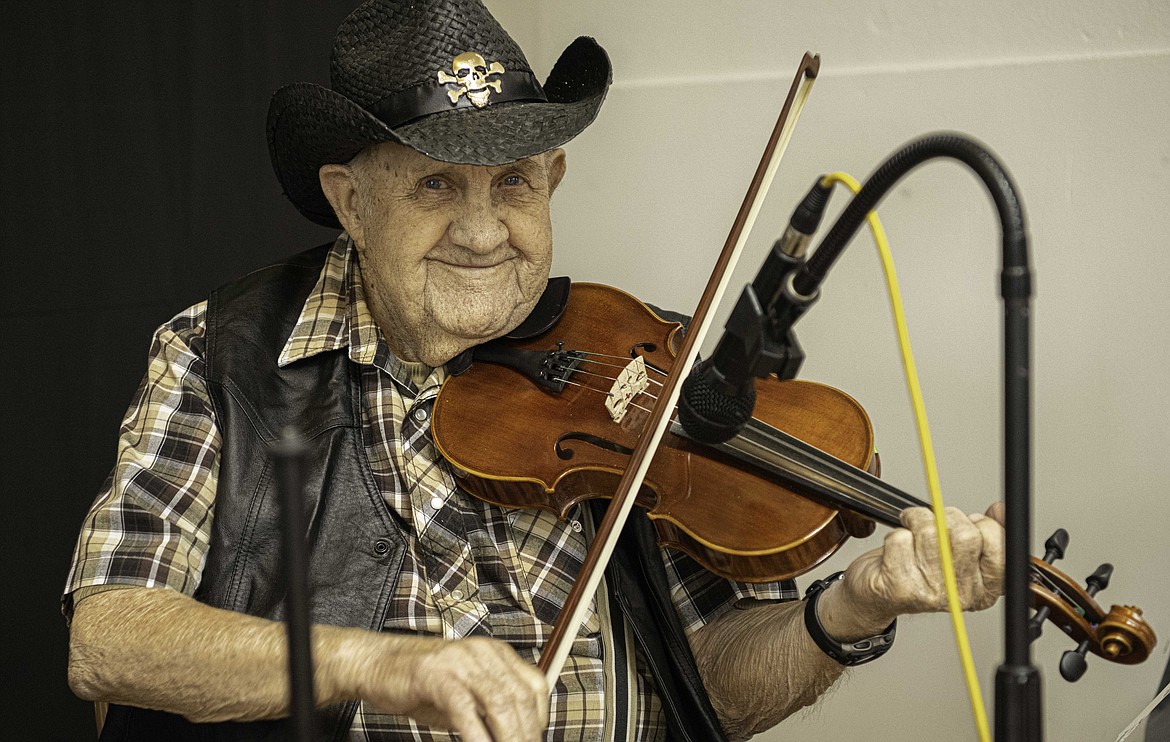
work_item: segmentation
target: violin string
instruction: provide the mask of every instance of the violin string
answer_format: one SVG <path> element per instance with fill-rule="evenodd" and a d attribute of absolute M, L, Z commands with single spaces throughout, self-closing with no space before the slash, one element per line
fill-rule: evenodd
<path fill-rule="evenodd" d="M 584 362 L 612 368 L 619 368 L 624 369 L 628 367 L 630 363 L 619 364 L 585 358 L 586 359 L 579 359 Z"/>
<path fill-rule="evenodd" d="M 1073 606 L 1079 608 L 1068 593 L 1056 582 L 1041 571 L 1034 565 L 1029 565 L 1034 578 L 1039 584 L 1052 592 Z"/>
<path fill-rule="evenodd" d="M 612 397 L 613 394 L 594 387 L 565 379 L 553 379 L 552 381 L 563 383 L 570 385 L 579 387 L 585 390 L 601 394 L 607 397 Z M 648 414 L 651 410 L 635 403 L 631 401 L 628 406 L 636 408 Z"/>
<path fill-rule="evenodd" d="M 578 373 L 611 382 L 617 382 L 618 376 L 610 376 L 600 373 L 584 370 L 578 367 L 573 368 L 559 367 L 555 369 L 558 372 L 567 372 L 570 376 Z M 557 377 L 549 380 L 555 382 L 572 383 L 566 378 Z M 613 365 L 595 361 L 590 362 L 613 367 L 619 367 Z M 650 383 L 662 386 L 661 382 L 647 379 Z M 657 395 L 649 395 L 653 401 L 657 401 Z M 650 394 L 647 392 L 643 391 L 638 394 Z M 627 366 L 621 366 L 622 369 Z"/>
<path fill-rule="evenodd" d="M 627 362 L 622 364 L 608 363 L 587 358 L 581 358 L 582 361 L 611 368 L 616 368 L 625 369 L 631 365 Z M 648 377 L 650 372 L 665 376 L 663 371 L 648 365 L 645 368 L 648 373 L 647 378 L 648 383 L 657 385 L 660 389 L 663 385 L 663 382 Z M 608 357 L 622 359 L 622 356 L 614 356 L 607 354 L 596 354 Z M 568 370 L 572 373 L 572 369 L 561 366 L 558 371 Z M 609 380 L 616 380 L 616 376 Z"/>
<path fill-rule="evenodd" d="M 1085 617 L 1085 612 L 1069 594 L 1057 583 L 1042 572 L 1034 565 L 1029 565 L 1033 579 L 1043 587 L 1049 590 L 1075 609 L 1080 616 Z"/>
<path fill-rule="evenodd" d="M 607 376 L 603 374 L 588 371 L 578 368 L 570 370 L 572 374 L 581 374 L 611 382 L 617 381 L 617 377 Z M 559 370 L 565 370 L 564 368 Z"/>
<path fill-rule="evenodd" d="M 623 368 L 629 365 L 630 362 L 639 356 L 613 354 L 584 351 L 573 351 L 573 357 L 581 361 L 595 363 L 605 363 L 602 361 L 594 360 L 592 357 L 612 359 L 621 363 L 608 364 L 616 367 Z M 647 371 L 665 377 L 667 373 L 647 361 L 646 366 Z"/>
<path fill-rule="evenodd" d="M 611 354 L 589 352 L 587 351 L 575 351 L 575 358 L 580 361 L 618 368 L 627 368 L 634 357 Z M 648 372 L 652 373 L 665 377 L 667 374 L 652 364 L 646 362 L 645 367 Z M 610 358 L 621 363 L 607 363 L 603 361 L 595 360 L 587 356 L 595 356 L 601 358 Z"/>
<path fill-rule="evenodd" d="M 599 389 L 590 385 L 577 382 L 564 378 L 552 378 L 550 381 L 574 386 L 609 397 L 614 397 L 613 393 Z M 582 372 L 588 375 L 598 377 L 603 379 L 612 380 L 607 377 L 596 374 L 592 374 L 588 372 Z M 636 406 L 640 409 L 649 411 L 639 405 L 635 405 L 631 402 L 631 406 Z"/>
<path fill-rule="evenodd" d="M 624 361 L 619 367 L 623 367 L 629 363 L 631 357 L 627 356 L 588 351 L 573 351 L 577 356 L 583 360 L 592 360 L 585 357 L 588 356 L 594 356 Z M 665 377 L 667 373 L 650 364 L 647 364 L 647 369 Z"/>
<path fill-rule="evenodd" d="M 628 357 L 623 355 L 606 353 L 591 351 L 575 350 L 571 352 L 579 357 L 584 358 L 588 356 L 592 356 L 604 358 L 611 358 L 628 362 Z"/>
<path fill-rule="evenodd" d="M 831 488 L 840 501 L 849 504 L 860 504 L 885 515 L 895 524 L 901 511 L 907 507 L 920 506 L 925 504 L 892 487 L 885 487 L 859 479 L 854 472 L 858 468 L 829 456 L 802 441 L 758 420 L 752 420 L 748 424 L 755 437 L 765 436 L 769 448 L 791 463 L 813 472 L 818 476 L 822 484 L 831 483 Z M 814 463 L 807 463 L 810 458 Z"/>
<path fill-rule="evenodd" d="M 847 504 L 859 504 L 872 510 L 884 513 L 896 520 L 900 511 L 908 507 L 921 506 L 921 502 L 907 496 L 899 496 L 898 492 L 890 493 L 873 494 L 851 486 L 836 476 L 827 476 L 826 479 L 836 485 L 837 495 Z M 583 351 L 577 351 L 582 360 L 597 365 L 625 368 L 628 364 L 617 365 L 583 356 L 594 356 L 600 358 L 612 358 L 625 360 L 624 356 Z M 571 376 L 578 373 L 611 382 L 616 381 L 617 377 L 585 370 L 578 367 L 557 369 L 566 372 Z M 606 392 L 588 385 L 569 381 L 566 377 L 553 380 L 571 384 L 611 397 L 613 392 Z M 653 403 L 659 396 L 647 390 L 641 390 L 635 399 L 644 395 Z M 631 401 L 628 405 L 647 413 L 652 411 Z M 777 444 L 784 448 L 788 448 L 788 444 L 781 441 Z M 661 386 L 660 382 L 651 381 Z M 677 405 L 673 413 L 678 411 Z"/>
<path fill-rule="evenodd" d="M 629 407 L 633 407 L 644 412 L 648 414 L 652 412 L 651 408 L 644 407 L 632 401 L 628 405 Z"/>
<path fill-rule="evenodd" d="M 618 377 L 584 370 L 578 367 L 569 367 L 561 366 L 555 369 L 559 372 L 566 372 L 570 375 L 581 374 L 611 382 L 616 382 Z M 554 377 L 550 381 L 572 385 L 602 394 L 608 397 L 613 397 L 613 393 L 600 390 L 587 384 L 572 381 L 568 378 Z M 611 364 L 589 358 L 581 358 L 586 362 L 609 367 L 625 369 L 629 364 Z M 579 355 L 584 356 L 588 355 L 611 358 L 624 359 L 624 357 L 616 355 L 581 351 L 576 351 Z M 652 410 L 632 401 L 628 405 L 649 414 Z M 653 403 L 657 401 L 658 396 L 643 390 L 635 396 L 647 395 Z M 663 383 L 649 378 L 648 381 L 661 387 Z M 662 372 L 650 367 L 646 368 L 662 375 Z M 676 406 L 674 412 L 678 412 Z"/>
<path fill-rule="evenodd" d="M 1035 581 L 1044 587 L 1054 592 L 1058 592 L 1058 587 L 1048 577 L 1038 570 L 1036 569 L 1034 565 L 1029 565 L 1032 570 L 1031 575 L 1034 581 Z"/>
<path fill-rule="evenodd" d="M 607 397 L 612 397 L 613 393 L 604 391 L 595 387 L 566 379 L 555 378 L 550 381 L 578 387 L 586 390 L 601 394 Z"/>
<path fill-rule="evenodd" d="M 892 502 L 889 497 L 876 496 L 869 493 L 860 491 L 854 492 L 852 488 L 835 477 L 827 478 L 840 488 L 838 494 L 844 502 L 855 504 L 859 503 L 873 510 L 885 513 L 889 516 L 896 519 L 899 512 L 906 507 L 920 505 L 920 503 L 909 501 Z M 617 377 L 611 377 L 577 368 L 570 370 L 570 373 L 579 373 L 609 381 L 615 381 Z M 555 381 L 562 381 L 612 397 L 612 393 L 603 391 L 587 385 L 571 382 L 566 379 L 555 379 Z M 657 401 L 657 395 L 643 390 L 635 398 L 645 395 L 652 401 Z M 651 412 L 645 407 L 631 402 L 630 405 L 644 412 Z M 609 357 L 621 357 L 605 354 L 591 354 Z M 590 361 L 604 365 L 611 365 L 598 361 Z M 679 411 L 676 405 L 674 413 Z"/>

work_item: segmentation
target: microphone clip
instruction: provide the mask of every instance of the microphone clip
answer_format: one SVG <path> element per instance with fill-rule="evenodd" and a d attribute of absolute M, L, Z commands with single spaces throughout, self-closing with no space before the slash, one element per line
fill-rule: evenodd
<path fill-rule="evenodd" d="M 724 340 L 738 344 L 743 362 L 741 379 L 764 378 L 774 374 L 782 380 L 795 379 L 805 358 L 805 354 L 793 330 L 793 325 L 818 296 L 800 297 L 792 292 L 791 278 L 804 263 L 803 259 L 790 256 L 778 250 L 779 240 L 773 248 L 773 259 L 769 265 L 780 269 L 774 283 L 780 287 L 769 308 L 765 309 L 757 291 L 758 280 L 745 286 L 725 325 Z"/>

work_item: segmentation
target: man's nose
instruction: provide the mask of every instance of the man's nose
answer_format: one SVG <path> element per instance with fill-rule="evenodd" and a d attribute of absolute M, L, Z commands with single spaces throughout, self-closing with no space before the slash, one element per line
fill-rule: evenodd
<path fill-rule="evenodd" d="M 506 241 L 509 235 L 507 227 L 503 222 L 498 209 L 489 198 L 467 198 L 457 218 L 450 225 L 450 236 L 452 241 L 460 246 L 476 252 L 485 253 L 490 252 Z"/>

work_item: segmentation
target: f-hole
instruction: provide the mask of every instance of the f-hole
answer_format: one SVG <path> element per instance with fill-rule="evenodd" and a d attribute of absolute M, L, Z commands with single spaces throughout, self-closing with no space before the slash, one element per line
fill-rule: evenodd
<path fill-rule="evenodd" d="M 582 432 L 570 432 L 564 434 L 557 439 L 555 446 L 556 455 L 563 460 L 571 460 L 575 454 L 573 450 L 564 444 L 570 441 L 580 441 L 605 450 L 628 456 L 633 454 L 633 450 L 617 443 L 601 437 Z"/>

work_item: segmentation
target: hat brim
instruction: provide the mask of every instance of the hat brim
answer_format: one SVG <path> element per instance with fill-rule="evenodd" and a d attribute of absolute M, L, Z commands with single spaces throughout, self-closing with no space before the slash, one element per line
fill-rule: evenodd
<path fill-rule="evenodd" d="M 543 87 L 549 101 L 511 101 L 490 105 L 482 109 L 462 108 L 431 114 L 393 129 L 344 95 L 312 83 L 296 83 L 277 90 L 270 104 L 268 119 L 268 142 L 273 168 L 288 198 L 307 219 L 330 228 L 341 227 L 320 186 L 318 171 L 323 164 L 348 161 L 366 146 L 387 141 L 401 143 L 437 160 L 471 165 L 498 165 L 530 157 L 569 142 L 595 119 L 612 79 L 608 56 L 594 40 L 581 36 L 564 51 Z"/>

